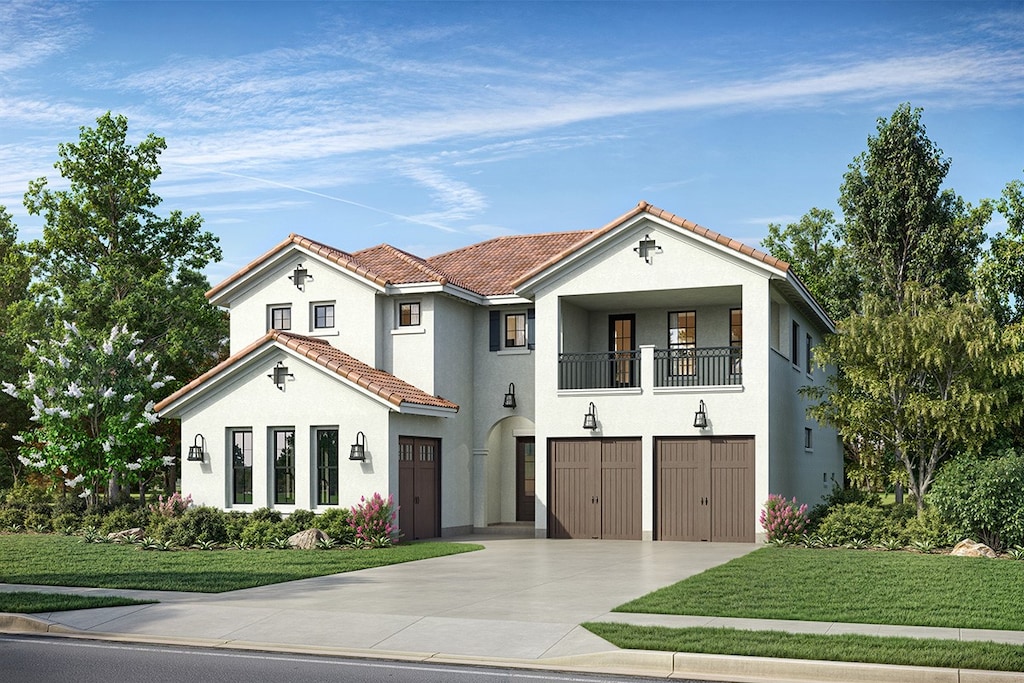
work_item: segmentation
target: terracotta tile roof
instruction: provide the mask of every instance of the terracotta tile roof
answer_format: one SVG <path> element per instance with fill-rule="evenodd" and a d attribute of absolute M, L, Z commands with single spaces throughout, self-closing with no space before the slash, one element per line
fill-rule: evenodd
<path fill-rule="evenodd" d="M 455 410 L 459 409 L 458 405 L 443 398 L 431 395 L 385 371 L 374 368 L 348 355 L 321 339 L 307 337 L 276 330 L 272 330 L 255 342 L 219 364 L 158 403 L 155 407 L 156 413 L 190 393 L 237 363 L 251 353 L 270 342 L 276 342 L 288 348 L 398 407 L 406 403 Z"/>
<path fill-rule="evenodd" d="M 489 296 L 513 293 L 514 283 L 537 266 L 550 260 L 552 255 L 569 253 L 593 235 L 594 231 L 577 231 L 500 237 L 435 256 L 426 260 L 429 265 L 450 275 L 454 283 L 462 283 L 464 287 L 484 296 Z"/>
<path fill-rule="evenodd" d="M 383 244 L 356 252 L 352 255 L 361 263 L 386 279 L 391 284 L 400 284 L 417 283 L 433 281 L 443 285 L 450 281 L 445 273 L 430 266 L 424 259 L 387 244 Z"/>
<path fill-rule="evenodd" d="M 642 200 L 633 209 L 600 228 L 589 232 L 585 238 L 555 254 L 515 279 L 511 284 L 514 288 L 557 263 L 582 247 L 613 230 L 623 223 L 642 213 L 647 213 L 736 251 L 761 261 L 768 265 L 787 272 L 790 267 L 788 263 L 702 226 L 659 208 L 653 206 Z"/>

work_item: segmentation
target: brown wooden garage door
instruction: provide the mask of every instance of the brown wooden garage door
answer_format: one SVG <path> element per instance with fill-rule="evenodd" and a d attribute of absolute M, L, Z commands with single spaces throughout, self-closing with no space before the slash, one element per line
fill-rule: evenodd
<path fill-rule="evenodd" d="M 440 440 L 410 437 L 399 437 L 399 527 L 403 538 L 407 540 L 439 537 L 440 533 Z"/>
<path fill-rule="evenodd" d="M 549 534 L 553 538 L 641 539 L 641 448 L 639 439 L 583 439 L 579 440 L 553 440 L 549 442 L 550 489 L 549 494 Z"/>
<path fill-rule="evenodd" d="M 655 441 L 656 465 L 656 499 L 658 539 L 686 541 L 753 542 L 755 533 L 754 468 L 754 437 L 715 437 L 711 438 L 662 438 Z"/>

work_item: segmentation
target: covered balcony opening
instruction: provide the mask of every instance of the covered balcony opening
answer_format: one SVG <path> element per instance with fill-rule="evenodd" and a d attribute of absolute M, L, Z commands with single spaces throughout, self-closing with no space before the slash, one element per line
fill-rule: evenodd
<path fill-rule="evenodd" d="M 558 389 L 566 390 L 639 388 L 644 362 L 653 364 L 653 387 L 684 387 L 742 385 L 742 287 L 729 286 L 665 291 L 564 296 L 559 299 L 560 349 L 558 360 Z"/>

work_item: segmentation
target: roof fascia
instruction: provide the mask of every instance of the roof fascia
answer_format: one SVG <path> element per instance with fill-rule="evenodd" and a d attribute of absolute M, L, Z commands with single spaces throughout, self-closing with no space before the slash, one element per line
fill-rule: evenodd
<path fill-rule="evenodd" d="M 458 410 L 444 407 L 412 403 L 403 401 L 396 411 L 402 414 L 446 418 L 458 413 Z"/>
<path fill-rule="evenodd" d="M 792 270 L 787 273 L 785 278 L 787 282 L 801 297 L 805 302 L 809 309 L 813 311 L 830 333 L 836 333 L 836 326 L 830 315 L 825 311 L 809 291 L 797 275 Z"/>
<path fill-rule="evenodd" d="M 314 260 L 321 265 L 329 267 L 335 271 L 358 281 L 377 291 L 386 291 L 384 287 L 370 279 L 341 266 L 295 242 L 289 242 L 281 245 L 280 249 L 267 254 L 263 259 L 253 266 L 245 273 L 209 298 L 211 304 L 228 308 L 231 301 L 241 293 L 249 289 L 269 271 L 280 265 L 284 261 L 295 257 L 296 253 L 301 256 L 303 260 Z"/>
<path fill-rule="evenodd" d="M 503 294 L 484 297 L 483 304 L 487 306 L 507 306 L 511 305 L 516 306 L 528 305 L 532 306 L 534 301 L 518 294 Z"/>

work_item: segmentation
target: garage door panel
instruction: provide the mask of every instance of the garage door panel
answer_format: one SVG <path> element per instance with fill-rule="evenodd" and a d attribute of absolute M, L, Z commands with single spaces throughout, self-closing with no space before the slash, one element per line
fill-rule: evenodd
<path fill-rule="evenodd" d="M 552 538 L 598 538 L 639 539 L 641 534 L 642 493 L 641 472 L 641 452 L 639 440 L 583 439 L 577 440 L 551 441 L 549 447 L 551 474 L 549 532 Z"/>

